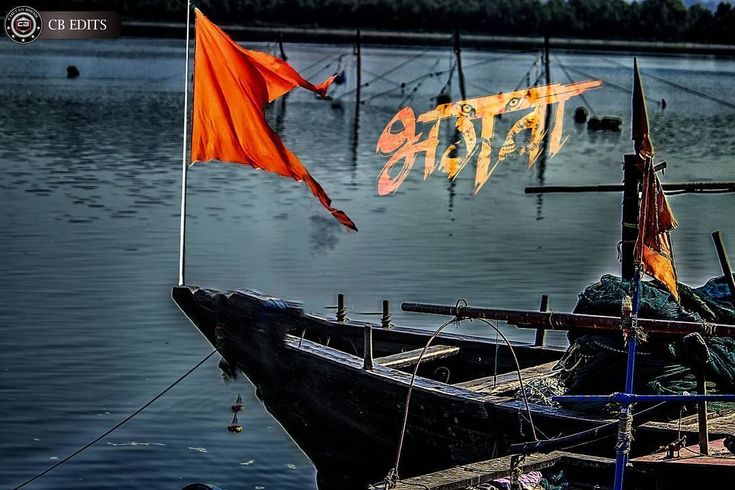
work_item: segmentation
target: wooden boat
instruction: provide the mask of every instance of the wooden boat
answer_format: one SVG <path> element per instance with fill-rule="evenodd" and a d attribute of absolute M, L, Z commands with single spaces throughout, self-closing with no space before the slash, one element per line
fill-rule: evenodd
<path fill-rule="evenodd" d="M 421 351 L 431 337 L 432 331 L 367 324 L 363 322 L 335 321 L 305 313 L 299 304 L 249 291 L 220 291 L 190 287 L 174 287 L 172 295 L 176 303 L 223 357 L 222 369 L 227 372 L 242 371 L 255 386 L 258 397 L 314 463 L 318 471 L 320 488 L 364 488 L 366 484 L 382 479 L 395 464 L 406 399 L 412 374 Z M 602 415 L 531 403 L 527 406 L 514 395 L 519 388 L 518 375 L 509 346 L 484 338 L 445 333 L 438 336 L 424 354 L 414 385 L 400 467 L 402 477 L 518 452 L 518 443 L 534 441 L 529 412 L 540 438 L 585 445 L 586 450 L 600 454 L 612 454 L 614 433 L 617 421 Z M 564 349 L 511 342 L 524 382 L 550 375 Z M 658 433 L 636 440 L 636 449 L 645 452 L 673 439 L 669 432 L 659 429 Z M 364 341 L 366 330 L 371 332 L 373 359 Z M 589 437 L 574 438 L 581 432 Z"/>

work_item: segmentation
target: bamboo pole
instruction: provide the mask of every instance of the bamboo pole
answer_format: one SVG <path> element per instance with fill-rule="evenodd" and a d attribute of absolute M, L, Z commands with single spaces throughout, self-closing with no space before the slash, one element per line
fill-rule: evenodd
<path fill-rule="evenodd" d="M 497 309 L 465 306 L 458 308 L 456 306 L 405 302 L 401 304 L 402 311 L 425 313 L 452 316 L 461 319 L 484 319 L 505 321 L 510 324 L 522 328 L 540 328 L 554 330 L 567 330 L 571 328 L 580 328 L 594 330 L 620 330 L 622 318 L 613 316 L 591 315 L 562 312 L 541 312 L 529 310 Z M 698 332 L 708 335 L 735 337 L 735 324 L 725 324 L 644 318 L 638 318 L 637 326 L 650 333 L 686 334 Z"/>
<path fill-rule="evenodd" d="M 624 184 L 599 184 L 597 185 L 557 185 L 527 186 L 525 189 L 525 194 L 556 193 L 622 192 L 624 189 Z M 662 183 L 663 191 L 670 192 L 735 192 L 735 181 L 711 181 L 709 182 L 692 182 L 670 183 Z"/>

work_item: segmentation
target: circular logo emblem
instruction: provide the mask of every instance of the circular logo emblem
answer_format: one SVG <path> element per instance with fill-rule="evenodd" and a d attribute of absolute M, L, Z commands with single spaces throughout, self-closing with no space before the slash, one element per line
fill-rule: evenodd
<path fill-rule="evenodd" d="M 32 42 L 40 36 L 42 29 L 42 20 L 39 12 L 30 7 L 21 6 L 13 9 L 6 15 L 4 26 L 7 36 L 13 41 L 20 44 L 27 44 Z"/>

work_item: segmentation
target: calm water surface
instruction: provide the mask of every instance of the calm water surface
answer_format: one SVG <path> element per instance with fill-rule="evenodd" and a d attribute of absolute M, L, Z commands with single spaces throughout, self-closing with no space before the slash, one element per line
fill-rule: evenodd
<path fill-rule="evenodd" d="M 0 487 L 15 485 L 96 436 L 153 396 L 208 353 L 211 349 L 168 298 L 177 270 L 183 55 L 181 42 L 126 39 L 102 42 L 41 42 L 22 47 L 0 42 L 0 297 Z M 473 169 L 466 169 L 453 184 L 437 173 L 423 182 L 419 164 L 394 197 L 377 197 L 376 178 L 385 160 L 374 152 L 379 133 L 403 103 L 419 112 L 429 109 L 448 76 L 443 74 L 384 95 L 370 98 L 429 71 L 448 70 L 450 50 L 364 49 L 364 81 L 412 57 L 411 62 L 367 87 L 357 129 L 350 93 L 333 106 L 299 90 L 269 109 L 269 120 L 335 201 L 360 227 L 358 234 L 345 233 L 301 184 L 236 165 L 196 165 L 190 173 L 187 283 L 222 288 L 252 287 L 276 295 L 303 300 L 308 311 L 323 312 L 341 290 L 356 311 L 376 311 L 381 299 L 453 302 L 460 296 L 475 304 L 535 309 L 540 293 L 550 293 L 553 308 L 572 309 L 578 291 L 604 273 L 616 272 L 621 196 L 616 194 L 527 196 L 522 189 L 531 183 L 618 183 L 622 153 L 629 151 L 629 94 L 608 86 L 586 95 L 595 113 L 619 115 L 627 122 L 622 134 L 590 133 L 573 125 L 570 112 L 580 101 L 568 103 L 565 148 L 539 172 L 518 159 L 505 162 L 479 194 L 472 196 Z M 32 485 L 34 489 L 179 488 L 192 481 L 208 481 L 229 489 L 314 489 L 316 472 L 307 458 L 259 404 L 245 379 L 225 385 L 213 358 L 149 409 L 91 449 Z M 734 179 L 735 111 L 645 78 L 647 95 L 669 102 L 666 111 L 650 105 L 653 136 L 660 157 L 670 162 L 665 181 Z M 673 236 L 681 279 L 697 286 L 719 271 L 709 232 L 719 227 L 735 252 L 734 195 L 680 195 L 671 200 L 681 226 Z M 734 101 L 735 60 L 642 57 L 641 67 L 660 77 Z M 464 51 L 470 96 L 513 90 L 529 68 L 536 54 Z M 553 72 L 554 81 L 568 82 L 560 63 L 623 87 L 630 87 L 631 71 L 614 63 L 632 64 L 631 56 L 558 55 Z M 324 78 L 342 53 L 349 82 L 335 91 L 336 97 L 352 89 L 350 46 L 286 45 L 291 62 L 315 78 Z M 236 437 L 225 431 L 237 392 L 245 398 L 244 432 Z M 437 326 L 440 320 L 395 313 L 396 322 L 426 328 Z M 68 64 L 79 66 L 80 79 L 63 78 Z M 480 325 L 466 325 L 465 332 L 486 334 Z M 532 333 L 510 330 L 515 339 L 528 339 Z M 570 70 L 576 81 L 586 78 Z"/>

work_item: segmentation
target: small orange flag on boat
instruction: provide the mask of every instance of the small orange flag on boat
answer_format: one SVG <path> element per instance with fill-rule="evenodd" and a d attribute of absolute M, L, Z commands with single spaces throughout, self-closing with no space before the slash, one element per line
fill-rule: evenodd
<path fill-rule="evenodd" d="M 636 244 L 636 255 L 643 265 L 643 272 L 657 279 L 666 286 L 678 303 L 679 297 L 677 282 L 677 275 L 674 262 L 669 232 L 678 226 L 654 169 L 653 161 L 649 158 L 645 164 L 643 179 L 641 206 L 639 216 L 639 232 Z"/>
<path fill-rule="evenodd" d="M 345 213 L 331 206 L 331 199 L 293 153 L 285 146 L 276 132 L 270 128 L 265 117 L 265 105 L 299 86 L 324 96 L 334 76 L 319 85 L 314 85 L 304 79 L 286 62 L 268 54 L 242 48 L 207 18 L 196 8 L 196 43 L 194 63 L 194 87 L 191 162 L 215 160 L 244 164 L 305 182 L 311 191 L 338 221 L 352 230 L 358 229 Z"/>
<path fill-rule="evenodd" d="M 678 303 L 679 299 L 677 277 L 669 233 L 678 226 L 670 207 L 654 168 L 654 149 L 649 134 L 649 124 L 644 92 L 636 59 L 634 65 L 633 110 L 632 138 L 635 143 L 635 150 L 638 157 L 638 168 L 642 171 L 643 179 L 638 224 L 638 234 L 634 254 L 638 262 L 642 264 L 643 272 L 657 279 L 666 286 Z"/>

